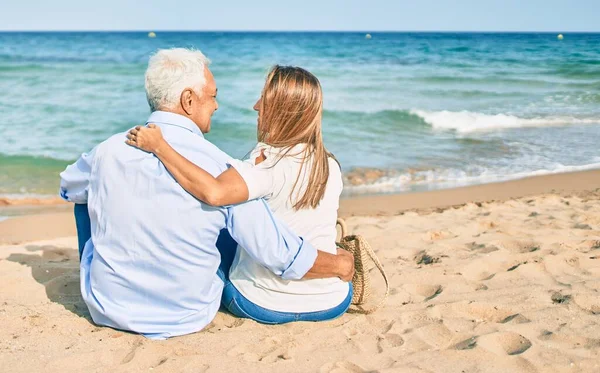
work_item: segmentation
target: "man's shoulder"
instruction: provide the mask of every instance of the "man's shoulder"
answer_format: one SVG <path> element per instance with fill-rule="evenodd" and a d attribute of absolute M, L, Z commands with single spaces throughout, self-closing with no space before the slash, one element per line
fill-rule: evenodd
<path fill-rule="evenodd" d="M 233 158 L 230 156 L 214 144 L 203 137 L 197 136 L 200 147 L 205 152 L 209 154 L 218 160 L 225 163 L 229 162 L 229 160 Z"/>
<path fill-rule="evenodd" d="M 226 165 L 231 159 L 231 157 L 202 136 L 195 134 L 184 136 L 168 131 L 162 131 L 165 139 L 177 152 L 192 162 L 212 173 L 220 173 L 226 169 Z M 103 157 L 109 157 L 127 158 L 140 156 L 146 153 L 141 150 L 126 144 L 125 142 L 128 131 L 124 131 L 113 135 L 99 144 L 96 148 L 96 155 Z"/>
<path fill-rule="evenodd" d="M 173 136 L 164 131 L 163 133 L 166 141 L 178 152 L 192 162 L 212 173 L 216 172 L 220 173 L 226 169 L 226 165 L 232 158 L 215 145 L 200 135 L 194 134 L 187 136 L 183 136 L 177 135 Z M 214 169 L 215 165 L 218 169 L 218 171 Z M 211 167 L 211 170 L 206 169 Z"/>
<path fill-rule="evenodd" d="M 121 153 L 129 149 L 135 149 L 125 143 L 126 139 L 127 132 L 121 132 L 111 136 L 107 139 L 103 141 L 96 146 L 96 153 L 97 155 Z"/>

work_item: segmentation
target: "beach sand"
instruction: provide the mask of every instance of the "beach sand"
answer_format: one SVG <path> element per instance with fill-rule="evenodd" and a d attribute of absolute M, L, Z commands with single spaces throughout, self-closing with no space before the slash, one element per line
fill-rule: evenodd
<path fill-rule="evenodd" d="M 93 325 L 79 293 L 79 276 L 75 233 L 69 206 L 64 205 L 0 222 L 0 371 L 15 372 L 225 372 L 600 372 L 600 171 L 537 177 L 503 183 L 424 193 L 344 199 L 340 210 L 352 233 L 364 235 L 382 260 L 391 282 L 391 293 L 385 306 L 372 315 L 347 314 L 335 321 L 267 326 L 219 312 L 215 320 L 202 332 L 165 341 L 152 341 L 133 334 Z M 372 271 L 377 298 L 383 294 L 383 281 L 376 270 Z"/>

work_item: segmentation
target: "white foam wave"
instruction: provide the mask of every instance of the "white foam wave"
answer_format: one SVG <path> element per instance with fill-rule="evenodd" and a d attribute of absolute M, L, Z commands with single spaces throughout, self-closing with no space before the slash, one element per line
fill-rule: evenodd
<path fill-rule="evenodd" d="M 465 111 L 456 112 L 450 111 L 429 111 L 413 109 L 410 113 L 419 117 L 434 128 L 441 129 L 455 130 L 460 133 L 467 133 L 479 131 L 490 131 L 500 129 L 504 129 L 528 127 L 534 127 L 557 126 L 575 124 L 600 124 L 600 118 L 589 118 L 561 117 L 557 116 L 549 117 L 523 118 L 511 115 L 501 114 L 494 115 Z"/>
<path fill-rule="evenodd" d="M 571 172 L 600 169 L 600 162 L 583 165 L 574 166 L 558 165 L 550 169 L 542 169 L 531 171 L 516 171 L 511 172 L 508 168 L 490 169 L 480 169 L 475 172 L 455 169 L 437 169 L 403 173 L 390 177 L 384 177 L 372 183 L 366 184 L 347 186 L 344 187 L 344 193 L 349 195 L 360 194 L 408 192 L 451 188 L 520 179 L 528 177 Z"/>

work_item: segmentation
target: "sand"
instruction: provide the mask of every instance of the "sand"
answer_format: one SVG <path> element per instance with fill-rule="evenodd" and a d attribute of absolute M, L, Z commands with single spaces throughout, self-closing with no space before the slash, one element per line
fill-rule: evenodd
<path fill-rule="evenodd" d="M 4 243 L 0 248 L 0 371 L 15 372 L 151 372 L 472 372 L 600 372 L 600 171 L 559 175 L 445 191 L 406 195 L 357 198 L 343 201 L 341 211 L 353 233 L 364 235 L 375 249 L 387 270 L 392 289 L 385 307 L 371 315 L 347 314 L 337 320 L 320 323 L 296 323 L 279 326 L 265 326 L 220 312 L 211 325 L 199 333 L 163 341 L 151 341 L 140 336 L 93 325 L 80 295 L 76 243 L 70 211 L 51 211 L 0 222 L 0 235 Z M 382 294 L 383 281 L 373 269 L 373 281 Z"/>

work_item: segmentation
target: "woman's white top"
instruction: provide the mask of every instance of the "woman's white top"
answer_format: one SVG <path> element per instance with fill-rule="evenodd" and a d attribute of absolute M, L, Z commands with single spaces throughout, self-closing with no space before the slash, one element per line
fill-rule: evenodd
<path fill-rule="evenodd" d="M 307 187 L 312 164 L 311 159 L 307 159 L 303 168 L 302 163 L 304 144 L 294 146 L 288 155 L 280 157 L 281 149 L 271 147 L 260 142 L 251 153 L 250 158 L 246 161 L 233 160 L 230 164 L 238 171 L 247 184 L 249 192 L 249 200 L 262 197 L 267 201 L 275 216 L 285 222 L 292 230 L 319 250 L 336 254 L 336 223 L 339 200 L 343 187 L 341 171 L 337 162 L 333 159 L 329 158 L 329 176 L 324 197 L 316 208 L 305 208 L 295 211 L 293 206 L 298 196 L 302 197 Z M 282 279 L 254 261 L 242 248 L 238 249 L 230 271 L 230 280 L 234 285 L 247 299 L 264 308 L 282 312 L 309 312 L 327 310 L 340 304 L 348 295 L 349 285 L 338 278 L 316 279 L 291 281 Z M 258 165 L 254 164 L 254 159 L 260 155 L 263 150 L 267 159 Z M 295 198 L 289 198 L 301 168 L 302 172 L 294 193 Z"/>

